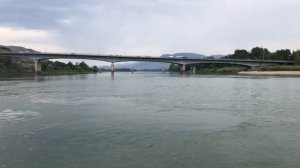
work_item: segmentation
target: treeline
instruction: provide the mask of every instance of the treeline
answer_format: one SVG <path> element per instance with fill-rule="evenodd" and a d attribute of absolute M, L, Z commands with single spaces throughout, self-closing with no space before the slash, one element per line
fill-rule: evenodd
<path fill-rule="evenodd" d="M 237 59 L 247 59 L 266 60 L 280 60 L 295 61 L 296 65 L 300 65 L 300 50 L 293 51 L 293 52 L 289 49 L 284 49 L 278 50 L 274 52 L 270 52 L 267 48 L 255 47 L 249 53 L 247 50 L 241 49 L 236 49 L 234 53 L 224 57 L 224 58 Z"/>
<path fill-rule="evenodd" d="M 34 66 L 33 61 L 31 61 L 24 59 L 20 60 L 22 59 L 8 58 L 0 58 L 0 71 L 3 72 L 33 72 L 34 70 Z"/>
<path fill-rule="evenodd" d="M 66 64 L 61 62 L 55 61 L 56 62 L 49 61 L 45 61 L 47 62 L 42 62 L 42 72 L 49 72 L 49 73 L 53 72 L 70 73 L 82 73 L 95 72 L 95 73 L 99 71 L 99 70 L 96 66 L 90 67 L 84 62 L 74 64 L 70 62 Z"/>
<path fill-rule="evenodd" d="M 223 59 L 243 59 L 264 60 L 276 60 L 295 61 L 295 65 L 300 65 L 300 50 L 292 51 L 289 49 L 284 49 L 278 50 L 274 52 L 270 52 L 267 48 L 256 47 L 250 50 L 250 52 L 246 50 L 242 49 L 238 49 L 232 54 L 226 55 L 228 56 L 223 57 Z M 248 70 L 248 68 L 243 66 L 236 65 L 220 64 L 195 64 L 197 65 L 192 65 L 194 66 L 197 73 L 236 73 L 236 72 Z M 269 67 L 260 67 L 256 69 L 258 70 L 298 70 L 300 66 L 271 66 L 271 68 Z M 176 72 L 180 71 L 180 67 L 178 65 L 174 64 L 170 64 L 169 69 L 169 71 Z M 186 71 L 191 71 L 192 67 L 189 65 L 186 66 Z"/>
<path fill-rule="evenodd" d="M 233 74 L 241 71 L 245 71 L 249 69 L 248 68 L 244 66 L 235 65 L 223 64 L 197 64 L 193 65 L 186 65 L 185 71 L 192 71 L 194 67 L 196 72 L 196 73 L 207 74 Z M 170 64 L 169 69 L 170 72 L 179 72 L 180 70 L 180 66 L 176 64 Z"/>
<path fill-rule="evenodd" d="M 42 69 L 42 73 L 51 73 L 55 74 L 60 73 L 62 74 L 67 73 L 84 73 L 97 72 L 99 71 L 97 67 L 96 66 L 90 67 L 84 62 L 74 64 L 70 62 L 66 64 L 61 62 L 55 61 L 56 62 L 50 61 L 42 61 L 41 63 Z M 16 58 L 2 57 L 4 58 L 0 58 L 0 68 L 1 72 L 14 72 L 21 73 L 25 72 L 32 73 L 34 72 L 34 65 L 33 60 L 29 59 L 20 59 Z M 11 49 L 5 46 L 0 46 L 0 52 L 13 52 Z"/>
<path fill-rule="evenodd" d="M 70 62 L 66 64 L 61 62 L 55 61 L 56 62 L 50 61 L 45 61 L 41 62 L 42 69 L 42 73 L 70 73 L 88 73 L 92 72 L 95 73 L 99 71 L 98 67 L 94 66 L 90 67 L 84 62 L 74 64 Z M 27 73 L 33 73 L 34 71 L 34 64 L 32 60 L 25 59 L 7 58 L 0 58 L 0 71 L 2 72 L 6 72 Z"/>

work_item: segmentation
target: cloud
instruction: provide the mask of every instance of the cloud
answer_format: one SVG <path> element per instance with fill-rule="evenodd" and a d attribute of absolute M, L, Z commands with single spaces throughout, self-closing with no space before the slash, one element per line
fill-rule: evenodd
<path fill-rule="evenodd" d="M 43 30 L 47 32 L 46 36 L 38 38 L 60 47 L 65 51 L 73 51 L 91 53 L 122 54 L 139 55 L 159 55 L 165 53 L 188 51 L 206 54 L 223 54 L 232 53 L 234 49 L 239 48 L 251 49 L 256 46 L 263 46 L 273 50 L 283 48 L 297 49 L 300 43 L 300 27 L 298 6 L 300 6 L 300 1 L 290 0 L 176 0 L 100 0 L 88 0 L 84 1 L 76 0 L 29 0 L 25 1 L 17 0 L 2 0 L 0 4 L 0 26 L 13 28 L 18 27 L 30 30 Z M 23 41 L 32 41 L 30 36 L 22 36 Z"/>
<path fill-rule="evenodd" d="M 2 38 L 0 39 L 14 42 L 20 40 L 28 40 L 29 38 L 33 40 L 33 41 L 38 40 L 49 37 L 49 35 L 46 31 L 38 30 L 32 30 L 20 28 L 14 28 L 4 27 L 0 27 L 0 34 Z"/>
<path fill-rule="evenodd" d="M 72 26 L 73 21 L 70 19 L 61 19 L 57 20 L 58 24 L 62 25 L 63 26 Z"/>
<path fill-rule="evenodd" d="M 5 45 L 13 45 L 18 46 L 16 45 L 23 46 L 29 48 L 33 48 L 40 51 L 48 50 L 48 52 L 53 51 L 62 51 L 62 48 L 57 46 L 54 44 L 50 43 L 46 43 L 46 42 L 50 42 L 52 37 L 51 33 L 44 30 L 31 29 L 17 28 L 4 27 L 0 27 L 0 44 Z"/>

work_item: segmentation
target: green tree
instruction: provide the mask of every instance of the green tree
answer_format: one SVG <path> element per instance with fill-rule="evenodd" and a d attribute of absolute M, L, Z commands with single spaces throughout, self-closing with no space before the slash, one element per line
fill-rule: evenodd
<path fill-rule="evenodd" d="M 79 63 L 79 67 L 84 70 L 88 70 L 89 68 L 89 66 L 85 63 L 82 61 L 83 62 Z"/>
<path fill-rule="evenodd" d="M 249 59 L 250 58 L 250 54 L 248 53 L 249 52 L 243 49 L 242 50 L 238 49 L 236 50 L 235 51 L 233 55 L 233 58 L 238 59 Z"/>
<path fill-rule="evenodd" d="M 67 65 L 70 69 L 74 70 L 75 68 L 75 66 L 71 63 L 73 62 L 68 62 Z"/>
<path fill-rule="evenodd" d="M 53 71 L 54 69 L 53 65 L 52 64 L 48 64 L 46 70 L 49 71 Z"/>
<path fill-rule="evenodd" d="M 269 59 L 270 54 L 269 50 L 265 48 L 256 47 L 252 49 L 251 52 L 251 57 L 254 59 L 259 59 L 263 60 L 265 59 Z"/>
<path fill-rule="evenodd" d="M 92 69 L 93 72 L 98 72 L 99 70 L 97 66 L 93 66 Z"/>
<path fill-rule="evenodd" d="M 65 68 L 66 66 L 66 64 L 58 61 L 55 61 L 53 64 L 54 70 L 61 70 Z"/>
<path fill-rule="evenodd" d="M 291 60 L 294 60 L 296 65 L 300 65 L 300 50 L 296 50 L 298 51 L 293 51 L 293 52 L 290 57 Z"/>
<path fill-rule="evenodd" d="M 275 53 L 271 54 L 271 59 L 276 60 L 290 60 L 291 52 L 289 49 L 280 49 L 282 50 L 277 50 Z"/>

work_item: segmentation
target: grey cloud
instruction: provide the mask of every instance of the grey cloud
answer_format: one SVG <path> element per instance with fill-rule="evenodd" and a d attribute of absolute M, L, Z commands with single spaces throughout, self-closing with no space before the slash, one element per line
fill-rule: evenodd
<path fill-rule="evenodd" d="M 69 49 L 76 49 L 83 52 L 95 52 L 100 51 L 110 53 L 123 53 L 124 48 L 129 53 L 140 53 L 149 54 L 149 49 L 155 54 L 180 51 L 202 52 L 203 54 L 228 53 L 237 48 L 244 48 L 248 49 L 255 46 L 264 46 L 272 49 L 279 48 L 296 48 L 300 41 L 300 22 L 297 21 L 300 16 L 297 7 L 300 6 L 300 2 L 292 0 L 265 0 L 263 4 L 261 0 L 112 0 L 103 0 L 99 1 L 95 0 L 25 0 L 11 0 L 13 1 L 2 0 L 0 7 L 0 25 L 18 26 L 27 28 L 42 29 L 56 32 L 56 44 Z"/>
<path fill-rule="evenodd" d="M 21 0 L 12 0 L 6 1 L 1 2 L 0 7 L 1 14 L 0 17 L 0 25 L 9 25 L 18 26 L 26 28 L 37 28 L 50 29 L 56 26 L 56 21 L 74 14 L 76 14 L 76 9 L 78 5 L 82 4 L 83 1 L 77 0 L 25 0 L 27 1 Z M 94 1 L 87 1 L 93 5 Z"/>

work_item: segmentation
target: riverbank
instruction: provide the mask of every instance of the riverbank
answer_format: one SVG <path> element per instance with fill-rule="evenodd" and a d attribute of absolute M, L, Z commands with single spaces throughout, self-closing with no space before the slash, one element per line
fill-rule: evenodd
<path fill-rule="evenodd" d="M 68 72 L 64 71 L 66 72 L 60 71 L 54 71 L 52 72 L 43 72 L 40 74 L 38 75 L 43 76 L 53 76 L 70 75 L 74 75 L 91 74 L 96 74 L 99 72 L 71 72 L 73 71 Z M 0 78 L 4 78 L 17 77 L 30 77 L 35 76 L 37 75 L 33 72 L 1 72 L 0 74 Z"/>
<path fill-rule="evenodd" d="M 241 71 L 243 72 L 238 72 L 239 75 L 247 75 L 262 76 L 299 76 L 300 78 L 300 71 Z"/>

